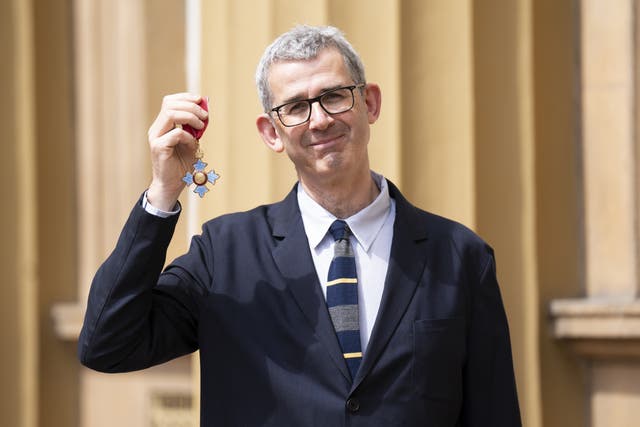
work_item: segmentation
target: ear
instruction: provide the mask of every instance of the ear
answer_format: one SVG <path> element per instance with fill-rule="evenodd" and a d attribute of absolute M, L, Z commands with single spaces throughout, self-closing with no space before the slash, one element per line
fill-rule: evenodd
<path fill-rule="evenodd" d="M 368 116 L 369 123 L 372 124 L 376 122 L 380 114 L 381 106 L 381 89 L 377 84 L 373 83 L 367 83 L 364 95 L 367 108 Z"/>
<path fill-rule="evenodd" d="M 282 152 L 284 149 L 284 145 L 278 134 L 272 119 L 268 114 L 264 113 L 259 116 L 256 121 L 256 125 L 259 133 L 262 138 L 264 143 L 272 150 L 278 153 Z"/>

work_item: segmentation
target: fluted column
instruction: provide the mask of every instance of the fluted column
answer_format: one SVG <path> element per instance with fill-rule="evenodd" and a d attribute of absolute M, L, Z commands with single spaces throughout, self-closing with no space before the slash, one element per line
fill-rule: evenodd
<path fill-rule="evenodd" d="M 639 198 L 637 134 L 638 125 L 637 28 L 637 8 L 635 0 L 610 1 L 584 0 L 580 3 L 580 49 L 581 151 L 582 169 L 581 180 L 583 219 L 583 264 L 584 294 L 583 298 L 556 300 L 551 305 L 555 335 L 570 344 L 572 349 L 587 362 L 589 422 L 591 427 L 610 426 L 632 426 L 638 422 L 633 414 L 640 400 L 640 365 L 637 361 L 640 351 L 639 253 Z"/>
<path fill-rule="evenodd" d="M 3 237 L 0 249 L 0 267 L 3 272 L 0 303 L 0 329 L 3 349 L 0 353 L 0 370 L 3 390 L 0 396 L 0 411 L 4 424 L 19 427 L 36 427 L 38 423 L 38 333 L 37 290 L 38 286 L 37 267 L 37 213 L 38 205 L 36 197 L 37 183 L 35 130 L 32 122 L 35 115 L 34 99 L 35 95 L 33 1 L 13 0 L 0 4 L 0 23 L 2 38 L 0 51 L 3 62 L 0 72 L 0 84 L 2 96 L 0 100 L 0 113 L 5 121 L 4 134 L 0 140 L 3 154 L 0 158 L 0 174 L 3 185 L 2 193 L 3 207 L 0 211 L 0 233 Z"/>

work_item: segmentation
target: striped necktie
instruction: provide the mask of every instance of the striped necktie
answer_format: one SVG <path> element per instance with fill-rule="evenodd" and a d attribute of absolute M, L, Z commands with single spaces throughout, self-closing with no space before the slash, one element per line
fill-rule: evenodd
<path fill-rule="evenodd" d="M 329 269 L 326 296 L 329 312 L 345 359 L 353 379 L 361 363 L 362 355 L 359 326 L 358 291 L 355 257 L 349 239 L 350 231 L 345 221 L 337 220 L 332 223 L 329 230 L 335 240 L 334 255 Z"/>

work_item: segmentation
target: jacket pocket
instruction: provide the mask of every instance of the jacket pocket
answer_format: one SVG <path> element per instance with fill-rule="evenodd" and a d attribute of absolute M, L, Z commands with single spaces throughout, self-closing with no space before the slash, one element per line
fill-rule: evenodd
<path fill-rule="evenodd" d="M 416 392 L 423 397 L 438 399 L 460 399 L 462 390 L 462 374 L 464 355 L 465 331 L 463 318 L 451 318 L 449 319 L 438 319 L 418 320 L 414 321 L 413 385 Z"/>

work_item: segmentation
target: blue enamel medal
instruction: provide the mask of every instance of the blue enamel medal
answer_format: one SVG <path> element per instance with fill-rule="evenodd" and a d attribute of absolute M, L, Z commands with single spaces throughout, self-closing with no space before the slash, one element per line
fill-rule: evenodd
<path fill-rule="evenodd" d="M 193 172 L 186 172 L 185 176 L 181 179 L 189 186 L 195 184 L 193 192 L 198 194 L 202 198 L 209 190 L 206 184 L 209 183 L 214 185 L 219 176 L 214 170 L 207 172 L 205 170 L 207 163 L 203 162 L 200 157 L 193 165 L 194 169 Z"/>
<path fill-rule="evenodd" d="M 195 185 L 193 192 L 197 194 L 202 198 L 209 190 L 206 184 L 209 183 L 212 185 L 221 177 L 213 170 L 206 172 L 207 163 L 202 161 L 203 153 L 200 147 L 199 141 L 205 130 L 208 124 L 208 118 L 204 122 L 204 127 L 201 129 L 195 129 L 188 125 L 184 125 L 182 128 L 193 136 L 196 140 L 197 147 L 195 155 L 196 161 L 193 165 L 193 172 L 187 171 L 182 179 L 188 186 Z M 203 97 L 198 105 L 206 111 L 209 111 L 209 101 L 207 97 Z"/>

